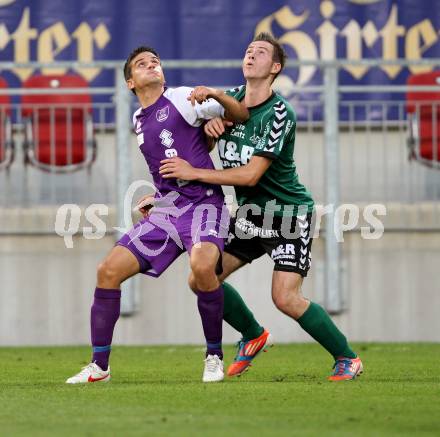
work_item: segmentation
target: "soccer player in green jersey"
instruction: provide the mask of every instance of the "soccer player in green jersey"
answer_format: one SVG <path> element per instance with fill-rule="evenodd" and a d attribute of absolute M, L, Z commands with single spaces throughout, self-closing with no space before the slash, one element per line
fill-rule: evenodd
<path fill-rule="evenodd" d="M 301 289 L 303 278 L 307 276 L 311 261 L 313 198 L 299 181 L 293 156 L 295 141 L 296 115 L 290 104 L 282 96 L 272 91 L 272 83 L 284 66 L 286 55 L 280 44 L 270 34 L 259 34 L 248 47 L 243 60 L 243 73 L 247 84 L 228 92 L 249 108 L 250 118 L 246 123 L 231 125 L 218 118 L 209 121 L 204 130 L 207 134 L 218 139 L 218 147 L 223 170 L 200 169 L 177 157 L 163 160 L 160 172 L 165 178 L 178 178 L 235 187 L 239 208 L 230 228 L 230 241 L 225 247 L 223 258 L 223 274 L 219 277 L 222 281 L 235 271 L 266 253 L 275 261 L 272 284 L 272 297 L 277 309 L 292 318 L 335 358 L 334 373 L 328 378 L 333 381 L 351 379 L 363 372 L 362 362 L 349 346 L 347 340 L 321 306 L 303 297 Z M 228 375 L 239 375 L 247 369 L 255 356 L 271 344 L 271 335 L 260 326 L 237 292 L 225 282 L 224 320 L 244 335 L 236 357 L 228 370 Z"/>

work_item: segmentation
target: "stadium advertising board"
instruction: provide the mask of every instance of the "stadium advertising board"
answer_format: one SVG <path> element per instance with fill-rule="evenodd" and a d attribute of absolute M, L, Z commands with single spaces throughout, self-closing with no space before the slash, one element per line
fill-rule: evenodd
<path fill-rule="evenodd" d="M 0 0 L 0 60 L 19 62 L 35 61 L 48 63 L 63 60 L 83 61 L 124 59 L 132 48 L 145 43 L 156 48 L 164 59 L 240 59 L 254 34 L 263 31 L 271 32 L 282 42 L 291 59 L 308 60 L 357 59 L 372 58 L 390 60 L 401 58 L 414 60 L 440 57 L 440 10 L 429 0 L 315 0 L 234 2 L 230 0 L 219 0 L 207 2 L 200 0 L 160 0 L 148 2 L 107 0 L 90 0 L 86 2 L 47 0 Z M 413 66 L 385 65 L 378 67 L 347 65 L 341 69 L 340 84 L 373 84 L 404 83 L 409 74 L 432 70 L 432 66 Z M 241 71 L 236 68 L 211 70 L 201 69 L 167 71 L 167 82 L 172 85 L 182 84 L 235 85 L 242 82 Z M 322 83 L 322 70 L 315 66 L 305 65 L 298 68 L 289 68 L 278 82 L 287 97 L 293 84 L 310 85 Z M 113 79 L 113 75 L 105 74 L 98 68 L 77 68 L 77 72 L 93 85 L 106 85 Z M 1 73 L 11 85 L 18 85 L 34 73 L 32 68 L 15 68 Z M 66 69 L 57 67 L 56 72 L 63 73 Z M 43 74 L 51 72 L 46 69 Z"/>

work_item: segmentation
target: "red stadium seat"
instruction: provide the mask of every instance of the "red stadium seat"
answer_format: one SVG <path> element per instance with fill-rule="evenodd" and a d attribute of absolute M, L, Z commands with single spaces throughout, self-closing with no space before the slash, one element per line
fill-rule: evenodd
<path fill-rule="evenodd" d="M 14 145 L 12 139 L 11 110 L 11 104 L 9 96 L 0 94 L 0 169 L 8 168 L 14 159 Z M 0 89 L 4 89 L 8 88 L 6 81 L 0 77 Z"/>
<path fill-rule="evenodd" d="M 435 72 L 423 73 L 410 76 L 407 81 L 407 85 L 412 86 L 437 86 L 439 91 L 425 91 L 419 90 L 407 92 L 407 102 L 406 106 L 409 122 L 409 130 L 410 134 L 408 142 L 410 150 L 410 159 L 414 159 L 430 167 L 440 168 L 440 71 L 433 71 Z"/>
<path fill-rule="evenodd" d="M 91 165 L 96 157 L 96 143 L 94 139 L 93 129 L 91 99 L 89 94 L 62 93 L 62 88 L 77 88 L 88 89 L 88 83 L 79 76 L 70 74 L 64 75 L 34 76 L 25 81 L 22 86 L 26 89 L 42 88 L 55 90 L 59 89 L 59 92 L 49 94 L 46 90 L 36 94 L 32 92 L 22 97 L 22 114 L 25 121 L 25 156 L 26 162 L 44 170 L 63 173 L 75 171 Z"/>

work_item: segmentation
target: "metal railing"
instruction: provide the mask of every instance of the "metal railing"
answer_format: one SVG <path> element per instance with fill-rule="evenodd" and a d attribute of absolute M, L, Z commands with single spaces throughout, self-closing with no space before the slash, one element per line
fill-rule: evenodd
<path fill-rule="evenodd" d="M 408 160 L 407 139 L 409 135 L 404 93 L 413 88 L 404 85 L 356 86 L 338 85 L 339 69 L 347 65 L 377 66 L 394 65 L 406 66 L 413 65 L 432 67 L 440 66 L 440 59 L 425 59 L 417 61 L 396 60 L 388 62 L 382 60 L 342 61 L 288 61 L 287 68 L 312 65 L 322 70 L 324 80 L 322 85 L 296 86 L 290 89 L 292 104 L 300 115 L 296 145 L 296 159 L 300 172 L 300 177 L 311 190 L 318 203 L 337 205 L 344 202 L 363 204 L 374 202 L 385 203 L 392 217 L 385 219 L 387 230 L 440 230 L 440 172 Z M 134 102 L 126 87 L 122 72 L 122 62 L 97 61 L 89 64 L 79 64 L 75 62 L 59 62 L 56 67 L 93 67 L 114 69 L 114 87 L 92 88 L 87 91 L 94 95 L 108 94 L 113 99 L 107 103 L 93 103 L 95 129 L 102 134 L 98 141 L 98 156 L 106 151 L 112 141 L 112 129 L 116 131 L 116 143 L 113 152 L 115 168 L 116 181 L 110 191 L 118 193 L 108 201 L 116 204 L 118 226 L 123 227 L 123 202 L 125 193 L 135 174 L 140 174 L 139 170 L 134 169 L 130 153 L 132 141 L 130 113 Z M 341 225 L 338 215 L 328 215 L 325 221 L 326 287 L 326 307 L 333 312 L 340 312 L 343 305 L 341 295 L 341 249 L 335 237 L 334 229 Z M 240 60 L 169 60 L 162 63 L 165 69 L 236 69 L 241 67 Z M 385 92 L 398 95 L 394 100 L 373 101 L 369 99 L 359 99 L 359 94 L 368 94 L 372 92 Z M 3 209 L 10 203 L 7 199 L 16 188 L 6 181 L 12 177 L 4 172 L 0 176 L 0 187 L 5 187 Z M 10 62 L 0 62 L 0 71 L 19 67 L 46 68 L 53 66 L 35 63 L 18 65 Z M 13 104 L 12 108 L 19 143 L 22 123 L 20 104 Z M 24 93 L 21 89 L 0 90 L 0 95 L 19 95 Z M 50 184 L 60 184 L 59 176 L 50 175 Z M 428 91 L 439 91 L 439 87 L 428 86 L 419 88 Z M 305 93 L 312 96 L 307 101 L 300 97 Z M 321 119 L 315 116 L 315 112 L 322 112 L 325 116 Z M 100 169 L 98 165 L 91 168 L 91 173 Z M 432 220 L 426 220 L 426 215 L 432 215 Z M 111 115 L 113 109 L 116 115 L 113 120 Z M 359 117 L 359 112 L 364 112 L 364 117 Z M 68 92 L 79 92 L 75 89 Z"/>

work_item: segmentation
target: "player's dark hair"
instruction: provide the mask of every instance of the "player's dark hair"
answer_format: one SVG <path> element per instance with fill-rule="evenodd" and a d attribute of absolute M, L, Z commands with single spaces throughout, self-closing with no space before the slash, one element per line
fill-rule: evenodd
<path fill-rule="evenodd" d="M 130 79 L 131 77 L 131 63 L 133 59 L 141 53 L 146 52 L 152 53 L 155 56 L 159 58 L 159 56 L 156 50 L 150 47 L 146 46 L 140 46 L 133 50 L 129 55 L 124 65 L 124 76 L 126 81 Z M 136 93 L 134 89 L 133 88 L 132 91 L 135 95 Z"/>
<path fill-rule="evenodd" d="M 260 41 L 264 41 L 270 43 L 273 47 L 273 62 L 280 63 L 281 67 L 280 71 L 274 76 L 274 79 L 280 74 L 284 67 L 287 59 L 287 55 L 284 49 L 280 43 L 270 34 L 263 31 L 254 37 L 253 42 Z"/>

